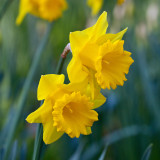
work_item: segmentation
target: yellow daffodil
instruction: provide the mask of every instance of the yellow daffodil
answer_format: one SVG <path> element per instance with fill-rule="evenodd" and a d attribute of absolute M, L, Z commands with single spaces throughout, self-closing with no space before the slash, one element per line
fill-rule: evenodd
<path fill-rule="evenodd" d="M 98 116 L 97 112 L 93 110 L 101 105 L 105 102 L 105 98 L 98 92 L 96 99 L 90 99 L 90 87 L 86 87 L 86 83 L 76 84 L 70 84 L 66 85 L 62 83 L 64 83 L 64 75 L 58 75 L 52 74 L 46 75 L 41 77 L 38 88 L 37 95 L 38 100 L 44 100 L 43 105 L 34 112 L 29 115 L 26 120 L 30 123 L 43 123 L 43 139 L 46 144 L 50 144 L 58 139 L 66 132 L 71 138 L 76 137 L 78 138 L 81 134 L 87 135 L 91 133 L 91 127 L 93 124 L 93 122 L 98 120 Z"/>
<path fill-rule="evenodd" d="M 85 81 L 89 82 L 90 86 L 91 86 L 92 90 L 96 90 L 98 84 L 103 89 L 108 88 L 108 89 L 112 88 L 115 89 L 119 85 L 123 86 L 125 80 L 127 80 L 125 76 L 128 73 L 130 65 L 133 63 L 133 59 L 130 57 L 131 53 L 123 49 L 124 42 L 122 38 L 127 29 L 124 30 L 116 34 L 109 34 L 111 33 L 105 34 L 108 26 L 107 17 L 107 13 L 103 12 L 99 18 L 96 24 L 86 30 L 73 32 L 70 33 L 70 42 L 72 53 L 72 59 L 67 68 L 69 78 L 72 83 L 77 83 L 81 81 Z"/>
<path fill-rule="evenodd" d="M 117 0 L 117 4 L 120 5 L 121 5 L 126 1 L 124 0 Z"/>
<path fill-rule="evenodd" d="M 92 15 L 94 15 L 98 14 L 98 13 L 102 7 L 103 1 L 104 0 L 87 0 L 88 7 L 89 6 L 92 10 Z"/>
<path fill-rule="evenodd" d="M 26 15 L 27 14 L 29 13 L 46 20 L 51 21 L 55 20 L 62 16 L 62 12 L 67 8 L 67 5 L 66 0 L 20 0 L 19 14 L 16 21 L 16 24 L 19 25 L 23 20 Z"/>

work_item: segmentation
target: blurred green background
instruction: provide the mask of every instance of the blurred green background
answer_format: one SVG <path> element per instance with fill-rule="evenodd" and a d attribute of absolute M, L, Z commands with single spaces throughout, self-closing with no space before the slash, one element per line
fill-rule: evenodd
<path fill-rule="evenodd" d="M 88 136 L 82 136 L 78 139 L 72 139 L 65 135 L 57 141 L 48 146 L 44 146 L 42 154 L 44 160 L 97 160 L 98 158 L 109 160 L 137 160 L 141 159 L 147 147 L 151 144 L 154 145 L 146 152 L 148 155 L 151 150 L 150 160 L 160 160 L 160 0 L 127 0 L 123 5 L 118 6 L 116 0 L 104 0 L 104 4 L 99 14 L 100 15 L 104 10 L 108 12 L 108 17 L 109 27 L 107 32 L 116 33 L 128 26 L 128 30 L 123 39 L 125 40 L 125 50 L 132 52 L 132 57 L 135 62 L 131 65 L 129 73 L 123 87 L 119 87 L 115 90 L 108 90 L 102 91 L 107 98 L 107 102 L 101 107 L 97 109 L 99 116 L 99 121 L 94 123 L 92 130 L 92 134 Z M 3 146 L 7 138 L 8 130 L 12 124 L 12 120 L 16 111 L 16 106 L 12 106 L 17 102 L 25 80 L 31 65 L 35 52 L 41 41 L 46 30 L 48 22 L 35 17 L 31 15 L 27 15 L 20 26 L 15 26 L 15 21 L 18 14 L 19 0 L 13 0 L 5 14 L 0 21 L 0 157 L 3 152 Z M 38 68 L 36 72 L 25 103 L 24 109 L 22 114 L 14 136 L 13 142 L 10 148 L 9 158 L 28 160 L 32 159 L 33 149 L 36 129 L 36 125 L 28 124 L 25 120 L 28 114 L 37 109 L 41 103 L 37 101 L 37 94 L 36 92 L 40 76 L 46 74 L 54 73 L 61 53 L 66 45 L 69 41 L 69 33 L 78 30 L 82 30 L 95 23 L 98 17 L 92 17 L 90 8 L 86 4 L 86 0 L 67 0 L 69 7 L 64 13 L 63 17 L 54 22 L 54 24 L 49 41 L 41 58 Z M 71 58 L 71 53 L 69 53 L 62 71 L 66 75 L 66 68 Z M 5 1 L 6 0 L 0 0 L 0 8 Z M 106 150 L 106 154 L 103 158 L 103 154 Z"/>

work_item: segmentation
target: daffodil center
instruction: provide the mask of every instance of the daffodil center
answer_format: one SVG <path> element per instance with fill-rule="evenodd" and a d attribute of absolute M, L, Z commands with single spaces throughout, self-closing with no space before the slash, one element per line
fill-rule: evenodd
<path fill-rule="evenodd" d="M 83 97 L 79 92 L 75 93 L 75 92 L 71 94 L 67 94 L 63 97 L 57 101 L 53 108 L 55 110 L 51 113 L 53 114 L 53 119 L 54 123 L 53 125 L 57 127 L 57 131 L 61 131 L 65 132 L 71 137 L 79 137 L 81 133 L 87 135 L 87 127 L 91 127 L 94 121 L 98 120 L 98 116 L 97 112 L 91 109 L 93 104 L 89 101 L 89 98 L 83 95 Z"/>
<path fill-rule="evenodd" d="M 70 114 L 75 114 L 73 112 L 73 108 L 71 108 L 71 106 L 67 104 L 64 108 L 63 111 L 63 115 L 64 117 L 69 115 Z"/>

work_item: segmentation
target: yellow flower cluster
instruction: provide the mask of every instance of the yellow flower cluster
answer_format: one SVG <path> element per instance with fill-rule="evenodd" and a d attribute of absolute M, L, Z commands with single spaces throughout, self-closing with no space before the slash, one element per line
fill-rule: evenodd
<path fill-rule="evenodd" d="M 66 0 L 22 0 L 20 1 L 19 14 L 17 18 L 16 23 L 18 26 L 23 20 L 27 13 L 29 13 L 46 20 L 51 21 L 55 20 L 62 16 L 62 11 L 64 11 L 67 7 L 67 5 Z"/>
<path fill-rule="evenodd" d="M 123 49 L 124 42 L 122 38 L 127 29 L 124 30 L 116 34 L 106 34 L 106 30 L 108 26 L 107 17 L 107 13 L 103 12 L 95 25 L 87 29 L 82 31 L 78 31 L 70 33 L 70 43 L 73 57 L 67 68 L 67 71 L 70 82 L 69 84 L 64 84 L 64 75 L 56 75 L 54 74 L 42 76 L 39 83 L 38 90 L 38 100 L 45 100 L 42 106 L 34 112 L 29 115 L 26 120 L 30 123 L 43 123 L 43 139 L 46 144 L 50 144 L 58 139 L 66 132 L 71 138 L 78 137 L 82 134 L 87 135 L 91 133 L 91 127 L 93 124 L 93 122 L 98 120 L 98 114 L 94 109 L 101 106 L 107 99 L 100 93 L 101 88 L 103 89 L 108 88 L 108 89 L 112 88 L 115 89 L 117 85 L 123 85 L 126 80 L 125 74 L 127 74 L 129 70 L 130 65 L 133 63 L 133 59 L 130 57 L 131 53 Z"/>

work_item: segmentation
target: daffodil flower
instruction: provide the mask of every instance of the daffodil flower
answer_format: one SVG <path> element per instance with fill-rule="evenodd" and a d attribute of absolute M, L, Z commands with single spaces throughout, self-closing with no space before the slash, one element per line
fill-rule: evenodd
<path fill-rule="evenodd" d="M 117 4 L 120 5 L 121 5 L 126 1 L 124 0 L 117 0 Z"/>
<path fill-rule="evenodd" d="M 130 65 L 134 62 L 130 55 L 130 52 L 124 50 L 123 46 L 124 42 L 122 38 L 124 34 L 127 30 L 127 28 L 120 32 L 116 34 L 109 34 L 111 33 L 105 34 L 108 26 L 107 17 L 107 12 L 103 12 L 95 25 L 82 31 L 76 31 L 70 33 L 70 44 L 72 52 L 72 59 L 69 64 L 67 68 L 68 75 L 69 79 L 72 83 L 78 83 L 81 81 L 86 81 L 91 85 L 92 93 L 99 85 L 103 89 L 109 88 L 115 89 L 118 85 L 123 86 L 125 80 L 127 80 L 124 74 L 128 74 Z"/>
<path fill-rule="evenodd" d="M 103 0 L 87 0 L 88 7 L 89 6 L 92 10 L 92 15 L 97 15 L 100 10 L 101 9 L 103 4 Z"/>
<path fill-rule="evenodd" d="M 61 17 L 62 16 L 62 12 L 67 8 L 67 5 L 66 0 L 20 0 L 19 14 L 17 18 L 16 23 L 17 25 L 21 24 L 21 23 L 26 15 L 27 14 L 29 13 L 33 15 L 49 21 L 52 21 L 57 19 Z"/>
<path fill-rule="evenodd" d="M 99 91 L 96 98 L 92 99 L 90 96 L 90 87 L 86 87 L 86 83 L 76 84 L 77 83 L 71 84 L 64 84 L 64 75 L 58 75 L 52 74 L 46 75 L 41 77 L 38 88 L 37 95 L 38 100 L 45 100 L 42 106 L 28 116 L 26 120 L 30 123 L 43 123 L 43 139 L 46 144 L 49 144 L 57 140 L 66 132 L 71 138 L 78 137 L 82 134 L 86 135 L 91 134 L 91 127 L 93 124 L 93 122 L 98 120 L 98 116 L 97 112 L 92 109 L 99 107 L 105 102 L 105 98 Z"/>

